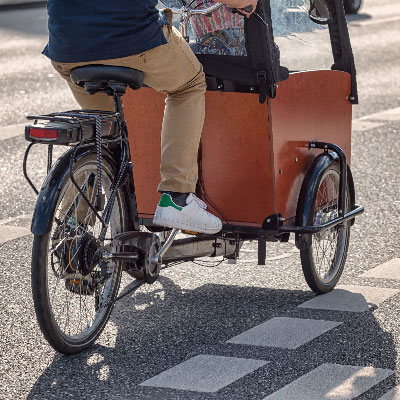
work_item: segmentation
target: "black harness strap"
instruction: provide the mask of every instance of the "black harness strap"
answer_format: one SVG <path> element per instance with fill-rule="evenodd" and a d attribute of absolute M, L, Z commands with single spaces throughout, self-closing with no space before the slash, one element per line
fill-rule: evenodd
<path fill-rule="evenodd" d="M 279 51 L 274 43 L 271 17 L 271 13 L 269 1 L 265 0 L 260 0 L 255 11 L 249 19 L 245 18 L 245 29 L 247 53 L 250 59 L 256 83 L 259 87 L 259 99 L 260 103 L 264 103 L 267 96 L 273 99 L 276 95 L 276 84 L 279 79 Z"/>

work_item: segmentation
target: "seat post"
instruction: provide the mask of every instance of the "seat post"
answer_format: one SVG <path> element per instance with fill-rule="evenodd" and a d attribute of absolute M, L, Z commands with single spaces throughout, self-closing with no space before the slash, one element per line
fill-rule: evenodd
<path fill-rule="evenodd" d="M 122 101 L 121 97 L 123 97 L 120 95 L 115 93 L 113 94 L 114 108 L 115 112 L 119 113 L 122 120 L 124 121 L 124 117 Z"/>

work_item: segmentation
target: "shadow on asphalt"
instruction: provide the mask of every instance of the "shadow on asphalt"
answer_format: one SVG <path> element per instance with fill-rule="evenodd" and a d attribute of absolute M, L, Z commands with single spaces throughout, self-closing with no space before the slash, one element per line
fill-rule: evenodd
<path fill-rule="evenodd" d="M 392 336 L 382 330 L 371 312 L 359 313 L 330 312 L 319 310 L 306 310 L 295 307 L 314 296 L 311 292 L 207 284 L 192 290 L 184 291 L 167 277 L 159 277 L 159 284 L 147 287 L 147 293 L 138 293 L 121 301 L 115 308 L 109 323 L 116 328 L 114 347 L 107 347 L 97 344 L 87 351 L 73 356 L 56 355 L 51 365 L 45 370 L 32 388 L 27 399 L 64 399 L 68 398 L 111 399 L 137 398 L 142 399 L 237 399 L 250 398 L 261 399 L 324 363 L 335 363 L 345 365 L 369 365 L 380 368 L 396 369 L 396 352 Z M 211 354 L 267 360 L 266 366 L 213 394 L 208 394 L 138 386 L 142 382 L 181 362 L 199 354 Z M 276 316 L 286 316 L 343 321 L 342 325 L 304 345 L 294 350 L 248 346 L 224 343 L 229 339 L 250 328 Z M 382 389 L 382 384 L 389 389 L 394 385 L 394 380 L 389 378 L 372 390 Z M 247 390 L 250 397 L 243 397 Z"/>
<path fill-rule="evenodd" d="M 365 20 L 372 19 L 372 16 L 369 14 L 357 13 L 359 14 L 347 14 L 346 16 L 347 23 L 354 22 Z"/>

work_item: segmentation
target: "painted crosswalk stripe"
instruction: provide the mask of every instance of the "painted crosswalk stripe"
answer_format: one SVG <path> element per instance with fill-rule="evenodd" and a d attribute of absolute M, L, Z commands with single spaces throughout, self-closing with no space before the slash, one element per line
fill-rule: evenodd
<path fill-rule="evenodd" d="M 398 386 L 387 393 L 382 397 L 377 400 L 400 400 L 400 389 Z"/>
<path fill-rule="evenodd" d="M 268 396 L 264 400 L 344 400 L 351 400 L 365 392 L 394 373 L 392 370 L 369 367 L 355 366 L 332 364 L 323 364 L 279 390 Z"/>
<path fill-rule="evenodd" d="M 355 131 L 360 132 L 365 131 L 379 127 L 385 125 L 385 123 L 383 122 L 375 122 L 360 120 L 354 120 L 352 124 L 352 130 Z"/>
<path fill-rule="evenodd" d="M 24 227 L 10 226 L 2 225 L 4 226 L 0 226 L 0 244 L 13 240 L 17 239 L 21 237 L 29 235 L 31 233 L 29 228 Z"/>
<path fill-rule="evenodd" d="M 361 121 L 366 120 L 373 120 L 394 121 L 399 121 L 400 119 L 400 107 L 392 109 L 391 109 L 381 112 L 373 114 L 360 118 Z"/>
<path fill-rule="evenodd" d="M 341 322 L 336 322 L 321 320 L 304 319 L 283 317 L 275 317 L 261 324 L 242 333 L 227 341 L 227 343 L 270 347 L 274 347 L 290 349 L 295 349 L 302 345 L 307 343 L 319 336 L 342 324 Z"/>
<path fill-rule="evenodd" d="M 0 141 L 1 141 L 15 137 L 24 135 L 24 129 L 27 124 L 28 123 L 21 123 L 19 124 L 10 125 L 6 126 L 2 126 L 2 127 L 0 131 Z"/>
<path fill-rule="evenodd" d="M 360 21 L 358 21 L 358 24 L 365 26 L 371 26 L 380 24 L 384 23 L 386 24 L 400 21 L 400 17 L 398 16 L 394 16 L 390 17 L 384 18 L 370 20 Z"/>
<path fill-rule="evenodd" d="M 298 306 L 302 308 L 330 310 L 352 312 L 362 312 L 367 311 L 371 307 L 379 304 L 400 292 L 399 290 L 394 289 L 373 287 L 357 286 L 347 286 L 341 285 L 329 293 L 315 297 Z"/>
<path fill-rule="evenodd" d="M 31 220 L 32 218 L 32 214 L 23 214 L 15 217 L 11 217 L 1 220 L 0 221 L 0 225 L 6 225 L 16 221 L 27 220 Z"/>
<path fill-rule="evenodd" d="M 167 388 L 200 392 L 215 392 L 259 368 L 265 365 L 268 362 L 261 360 L 248 359 L 209 355 L 198 355 L 176 366 L 171 368 L 152 378 L 140 384 L 142 386 L 160 387 Z"/>
<path fill-rule="evenodd" d="M 386 124 L 391 121 L 400 121 L 400 107 L 392 109 L 386 110 L 381 112 L 368 115 L 356 120 L 353 120 L 352 125 L 352 130 L 355 132 L 361 132 L 377 128 Z"/>
<path fill-rule="evenodd" d="M 400 280 L 400 258 L 395 258 L 378 266 L 360 275 L 361 278 L 374 278 L 385 279 Z"/>

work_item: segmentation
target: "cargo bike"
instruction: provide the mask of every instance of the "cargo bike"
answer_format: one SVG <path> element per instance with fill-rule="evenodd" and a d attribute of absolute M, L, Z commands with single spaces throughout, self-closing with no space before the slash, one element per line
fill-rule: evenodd
<path fill-rule="evenodd" d="M 165 96 L 144 86 L 141 71 L 115 66 L 90 65 L 73 69 L 71 79 L 92 94 L 100 92 L 113 96 L 115 111 L 78 110 L 27 117 L 32 121 L 24 131 L 29 142 L 24 161 L 24 175 L 38 196 L 33 218 L 32 287 L 36 315 L 44 336 L 57 351 L 66 354 L 78 353 L 93 344 L 105 326 L 116 301 L 144 284 L 156 282 L 161 269 L 176 263 L 206 257 L 222 256 L 234 264 L 239 257 L 243 242 L 253 240 L 258 242 L 258 264 L 265 264 L 267 242 L 287 242 L 292 234 L 299 250 L 305 279 L 315 293 L 326 293 L 335 287 L 343 270 L 349 245 L 350 229 L 363 207 L 356 204 L 354 186 L 350 165 L 352 105 L 358 102 L 355 69 L 342 0 L 311 0 L 308 17 L 315 23 L 328 25 L 334 63 L 331 70 L 291 71 L 280 65 L 279 49 L 274 41 L 269 0 L 261 0 L 249 19 L 217 3 L 194 3 L 166 12 L 178 14 L 181 33 L 193 46 L 206 74 L 207 85 L 205 122 L 198 156 L 199 172 L 197 195 L 224 224 L 221 232 L 211 235 L 164 229 L 153 225 L 152 219 L 159 197 L 157 186 L 159 181 L 160 138 Z M 47 177 L 38 191 L 28 173 L 29 151 L 34 144 L 48 144 Z M 221 22 L 226 12 L 232 13 L 230 28 L 240 20 L 243 46 L 237 41 L 225 41 L 233 31 L 216 30 L 192 42 L 189 37 L 207 23 Z M 136 280 L 117 296 L 123 270 Z M 53 163 L 53 145 L 67 145 L 67 151 Z"/>

